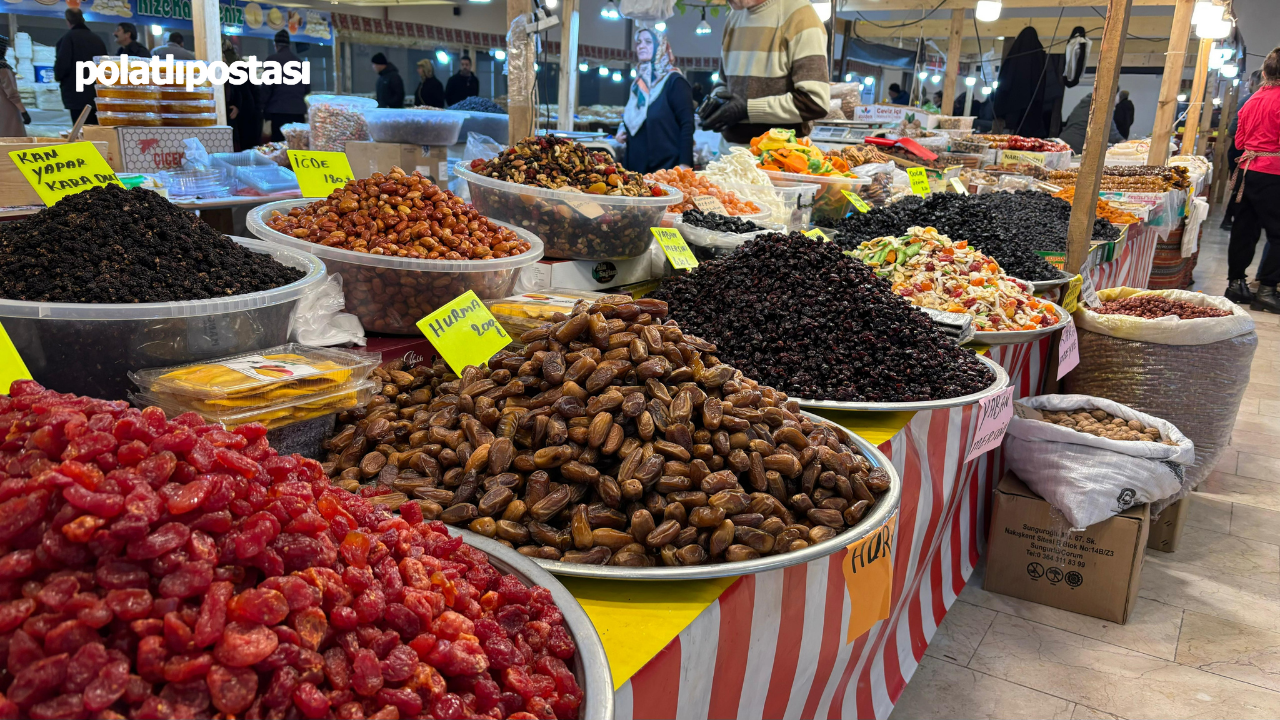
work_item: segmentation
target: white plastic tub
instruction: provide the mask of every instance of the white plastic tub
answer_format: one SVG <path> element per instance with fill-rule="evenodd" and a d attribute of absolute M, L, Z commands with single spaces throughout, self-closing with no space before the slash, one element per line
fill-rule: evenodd
<path fill-rule="evenodd" d="M 210 300 L 125 304 L 51 303 L 0 299 L 0 319 L 35 380 L 56 390 L 107 399 L 124 399 L 132 386 L 126 373 L 146 368 L 181 364 L 272 347 L 286 343 L 298 299 L 326 280 L 325 264 L 312 254 L 254 239 L 233 237 L 235 242 L 305 272 L 304 277 L 280 288 Z"/>
<path fill-rule="evenodd" d="M 853 209 L 853 205 L 842 192 L 846 190 L 857 194 L 859 188 L 869 184 L 870 180 L 866 178 L 853 178 L 806 175 L 768 170 L 764 170 L 776 187 L 780 183 L 802 183 L 818 186 L 814 198 L 810 220 L 814 225 L 824 227 L 833 227 Z"/>
<path fill-rule="evenodd" d="M 465 118 L 462 113 L 444 110 L 381 108 L 374 107 L 363 110 L 371 139 L 376 142 L 400 143 L 430 146 L 447 146 L 457 143 Z"/>
<path fill-rule="evenodd" d="M 543 240 L 548 257 L 599 261 L 628 259 L 640 256 L 648 250 L 652 238 L 650 228 L 659 227 L 668 206 L 682 201 L 683 194 L 671 186 L 659 185 L 669 194 L 662 196 L 636 197 L 593 195 L 574 190 L 554 190 L 522 185 L 486 177 L 472 171 L 462 162 L 455 166 L 455 173 L 468 181 L 472 203 L 481 214 L 529 231 Z"/>
<path fill-rule="evenodd" d="M 741 198 L 760 190 L 768 191 L 778 200 L 780 211 L 771 213 L 765 220 L 784 225 L 789 230 L 804 230 L 808 228 L 816 195 L 822 186 L 812 183 L 796 182 L 774 179 L 772 187 L 722 182 L 717 182 L 723 189 L 736 191 Z M 758 205 L 762 201 L 754 200 Z"/>
<path fill-rule="evenodd" d="M 487 260 L 427 260 L 375 255 L 320 245 L 282 234 L 268 227 L 265 221 L 276 211 L 286 214 L 292 209 L 315 202 L 315 198 L 286 200 L 262 205 L 248 211 L 247 228 L 256 236 L 271 243 L 314 254 L 324 260 L 328 269 L 342 276 L 346 311 L 357 316 L 367 331 L 405 335 L 421 335 L 416 323 L 441 305 L 472 289 L 481 300 L 506 297 L 512 293 L 520 268 L 533 264 L 543 256 L 543 243 L 530 232 L 503 223 L 531 244 L 530 250 L 517 256 Z"/>
<path fill-rule="evenodd" d="M 470 111 L 451 111 L 465 116 L 459 135 L 460 142 L 465 142 L 470 132 L 489 137 L 501 145 L 509 145 L 509 116 L 505 114 Z"/>

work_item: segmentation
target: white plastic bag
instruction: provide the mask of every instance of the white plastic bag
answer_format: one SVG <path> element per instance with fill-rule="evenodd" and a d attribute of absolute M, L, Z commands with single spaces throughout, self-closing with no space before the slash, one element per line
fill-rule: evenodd
<path fill-rule="evenodd" d="M 1064 515 L 1073 528 L 1085 528 L 1139 504 L 1153 502 L 1183 492 L 1185 467 L 1195 462 L 1194 444 L 1171 423 L 1106 399 L 1082 395 L 1044 395 L 1019 401 L 1024 405 L 1042 411 L 1101 410 L 1126 420 L 1137 420 L 1147 427 L 1159 428 L 1162 439 L 1174 441 L 1177 445 L 1140 441 L 1118 441 L 1095 436 L 1043 421 L 1014 417 L 1010 422 L 1003 445 L 1004 456 L 1008 467 L 1033 490 Z"/>
<path fill-rule="evenodd" d="M 334 273 L 328 276 L 327 281 L 302 297 L 298 303 L 290 333 L 291 341 L 310 346 L 322 347 L 351 344 L 362 346 L 366 344 L 363 327 L 356 316 L 343 312 L 345 302 L 341 275 Z"/>
<path fill-rule="evenodd" d="M 1228 339 L 1254 330 L 1255 325 L 1252 317 L 1241 307 L 1223 297 L 1181 290 L 1141 290 L 1130 288 L 1113 288 L 1097 292 L 1103 302 L 1136 296 L 1155 295 L 1204 307 L 1209 307 L 1232 312 L 1231 317 L 1203 318 L 1185 320 L 1172 316 L 1150 320 L 1126 315 L 1102 315 L 1085 308 L 1079 309 L 1074 315 L 1075 321 L 1080 329 L 1122 339 L 1169 345 L 1205 345 Z"/>

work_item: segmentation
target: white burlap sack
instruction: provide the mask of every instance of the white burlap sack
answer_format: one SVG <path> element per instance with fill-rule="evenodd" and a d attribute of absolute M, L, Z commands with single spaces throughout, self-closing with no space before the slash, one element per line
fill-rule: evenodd
<path fill-rule="evenodd" d="M 1003 449 L 1007 465 L 1026 485 L 1065 515 L 1073 528 L 1085 528 L 1139 504 L 1153 502 L 1181 492 L 1185 467 L 1195 461 L 1194 445 L 1174 425 L 1106 399 L 1082 395 L 1046 395 L 1020 400 L 1023 404 L 1041 411 L 1102 410 L 1127 420 L 1137 420 L 1146 426 L 1159 428 L 1163 439 L 1175 441 L 1177 446 L 1143 441 L 1119 441 L 1098 437 L 1042 421 L 1013 417 L 1006 433 Z"/>
<path fill-rule="evenodd" d="M 1135 296 L 1154 295 L 1203 307 L 1211 307 L 1232 312 L 1229 317 L 1182 320 L 1175 316 L 1149 320 L 1125 315 L 1101 315 L 1082 305 L 1074 315 L 1079 329 L 1117 338 L 1167 345 L 1204 345 L 1235 337 L 1255 329 L 1254 321 L 1245 309 L 1223 297 L 1181 290 L 1141 290 L 1125 287 L 1098 291 L 1098 296 L 1103 302 Z"/>

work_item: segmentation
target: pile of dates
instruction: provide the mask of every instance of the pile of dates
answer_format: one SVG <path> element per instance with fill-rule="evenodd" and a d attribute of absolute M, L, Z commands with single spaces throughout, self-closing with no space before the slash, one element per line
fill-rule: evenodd
<path fill-rule="evenodd" d="M 0 401 L 0 469 L 0 649 L 7 672 L 0 701 L 0 718 L 209 718 L 575 717 L 584 695 L 567 663 L 577 650 L 548 591 L 498 573 L 483 554 L 409 506 L 398 516 L 331 485 L 317 462 L 278 454 L 266 444 L 266 427 L 255 423 L 227 431 L 188 412 L 168 421 L 160 408 L 132 409 L 126 404 L 51 392 L 30 381 L 18 381 Z"/>
<path fill-rule="evenodd" d="M 638 567 L 730 562 L 795 551 L 834 537 L 858 522 L 890 484 L 889 475 L 850 446 L 833 426 L 812 421 L 783 393 L 757 383 L 715 357 L 716 348 L 666 320 L 666 302 L 614 295 L 579 303 L 570 314 L 522 334 L 523 353 L 500 352 L 483 368 L 468 366 L 459 378 L 442 365 L 384 372 L 385 390 L 364 408 L 343 413 L 326 468 L 339 484 L 370 494 L 399 491 L 419 499 L 424 516 L 471 529 L 539 559 Z"/>

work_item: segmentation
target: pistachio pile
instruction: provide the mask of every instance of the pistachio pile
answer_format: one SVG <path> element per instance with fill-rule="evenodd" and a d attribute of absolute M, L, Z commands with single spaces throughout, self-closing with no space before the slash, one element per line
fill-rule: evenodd
<path fill-rule="evenodd" d="M 471 164 L 471 170 L 485 176 L 509 182 L 550 189 L 573 188 L 589 194 L 632 197 L 661 196 L 665 193 L 659 188 L 646 182 L 640 173 L 632 172 L 615 163 L 607 153 L 590 150 L 580 144 L 567 139 L 551 136 L 527 137 L 490 160 L 474 159 Z"/>
<path fill-rule="evenodd" d="M 337 483 L 387 504 L 418 498 L 425 517 L 465 527 L 543 559 L 628 566 L 689 565 L 735 561 L 795 551 L 834 537 L 859 521 L 891 483 L 888 474 L 846 443 L 842 430 L 810 419 L 783 393 L 757 383 L 715 357 L 716 347 L 668 322 L 666 302 L 614 295 L 579 303 L 570 314 L 522 334 L 523 352 L 500 351 L 484 368 L 468 366 L 459 378 L 443 367 L 379 371 L 387 385 L 368 407 L 344 413 L 325 468 Z"/>

